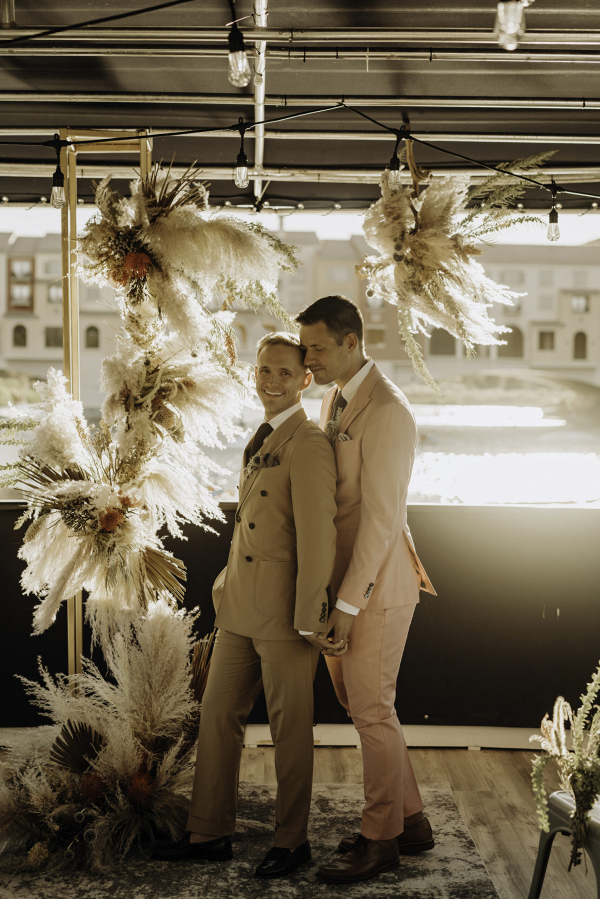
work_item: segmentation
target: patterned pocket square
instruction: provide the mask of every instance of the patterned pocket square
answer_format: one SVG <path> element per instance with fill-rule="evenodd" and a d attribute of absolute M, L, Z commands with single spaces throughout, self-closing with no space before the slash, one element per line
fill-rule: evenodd
<path fill-rule="evenodd" d="M 339 433 L 338 440 L 341 442 L 350 441 L 351 439 L 349 435 L 345 433 L 341 433 L 340 435 Z"/>

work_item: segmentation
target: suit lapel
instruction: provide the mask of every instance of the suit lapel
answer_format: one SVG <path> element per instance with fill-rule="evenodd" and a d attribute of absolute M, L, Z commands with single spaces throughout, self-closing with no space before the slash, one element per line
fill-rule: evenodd
<path fill-rule="evenodd" d="M 292 437 L 297 429 L 308 417 L 303 407 L 295 413 L 266 438 L 259 453 L 263 457 L 268 454 L 274 456 Z M 257 478 L 260 469 L 256 468 L 245 480 L 242 469 L 242 482 L 240 488 L 240 496 L 238 506 L 238 513 L 247 498 Z M 248 445 L 244 451 L 243 464 L 243 470 L 249 462 Z"/>
<path fill-rule="evenodd" d="M 337 388 L 335 385 L 327 391 L 323 399 L 320 415 L 319 427 L 323 430 L 325 430 L 326 425 L 330 418 L 332 405 L 336 392 Z"/>
<path fill-rule="evenodd" d="M 354 397 L 349 402 L 341 415 L 339 431 L 342 432 L 346 430 L 352 422 L 370 401 L 372 392 L 376 384 L 381 379 L 382 373 L 374 364 L 358 389 Z"/>

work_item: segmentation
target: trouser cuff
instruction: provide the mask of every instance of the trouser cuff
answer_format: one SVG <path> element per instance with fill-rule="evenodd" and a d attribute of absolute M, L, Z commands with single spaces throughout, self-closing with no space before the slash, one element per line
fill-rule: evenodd
<path fill-rule="evenodd" d="M 192 814 L 189 814 L 187 822 L 187 830 L 193 833 L 201 834 L 207 836 L 212 836 L 216 838 L 231 835 L 234 831 L 235 827 L 234 823 L 208 821 Z"/>

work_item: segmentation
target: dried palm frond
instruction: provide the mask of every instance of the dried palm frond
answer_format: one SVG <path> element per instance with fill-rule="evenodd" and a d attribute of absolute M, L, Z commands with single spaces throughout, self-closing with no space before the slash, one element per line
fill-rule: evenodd
<path fill-rule="evenodd" d="M 140 179 L 141 190 L 148 203 L 149 212 L 156 218 L 166 215 L 173 210 L 182 206 L 191 205 L 204 209 L 206 205 L 206 188 L 205 183 L 197 183 L 196 161 L 178 178 L 170 177 L 174 156 L 166 172 L 162 168 L 162 162 L 154 165 L 146 177 Z"/>
<path fill-rule="evenodd" d="M 191 681 L 191 689 L 198 703 L 202 703 L 202 699 L 207 683 L 214 640 L 216 635 L 215 629 L 211 633 L 196 643 L 193 651 Z"/>
<path fill-rule="evenodd" d="M 102 735 L 93 729 L 90 725 L 80 722 L 73 722 L 69 719 L 63 726 L 50 751 L 50 759 L 52 763 L 59 767 L 80 775 L 87 771 L 104 746 L 104 739 Z"/>
<path fill-rule="evenodd" d="M 185 588 L 178 582 L 187 580 L 186 568 L 182 561 L 175 558 L 164 550 L 151 546 L 147 546 L 142 553 L 142 559 L 148 580 L 158 592 L 166 591 L 172 594 L 177 600 L 182 601 L 185 594 Z"/>

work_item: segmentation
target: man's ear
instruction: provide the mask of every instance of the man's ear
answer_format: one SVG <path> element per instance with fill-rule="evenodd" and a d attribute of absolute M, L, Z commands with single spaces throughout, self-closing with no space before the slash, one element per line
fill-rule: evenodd
<path fill-rule="evenodd" d="M 254 375 L 255 381 L 256 383 L 258 373 L 258 369 L 257 365 L 255 365 L 254 370 Z"/>
<path fill-rule="evenodd" d="M 359 341 L 357 335 L 352 332 L 347 334 L 345 339 L 348 347 L 350 351 L 354 351 L 358 345 Z"/>
<path fill-rule="evenodd" d="M 302 391 L 308 388 L 312 382 L 313 377 L 312 372 L 308 371 L 304 379 L 303 384 Z"/>

